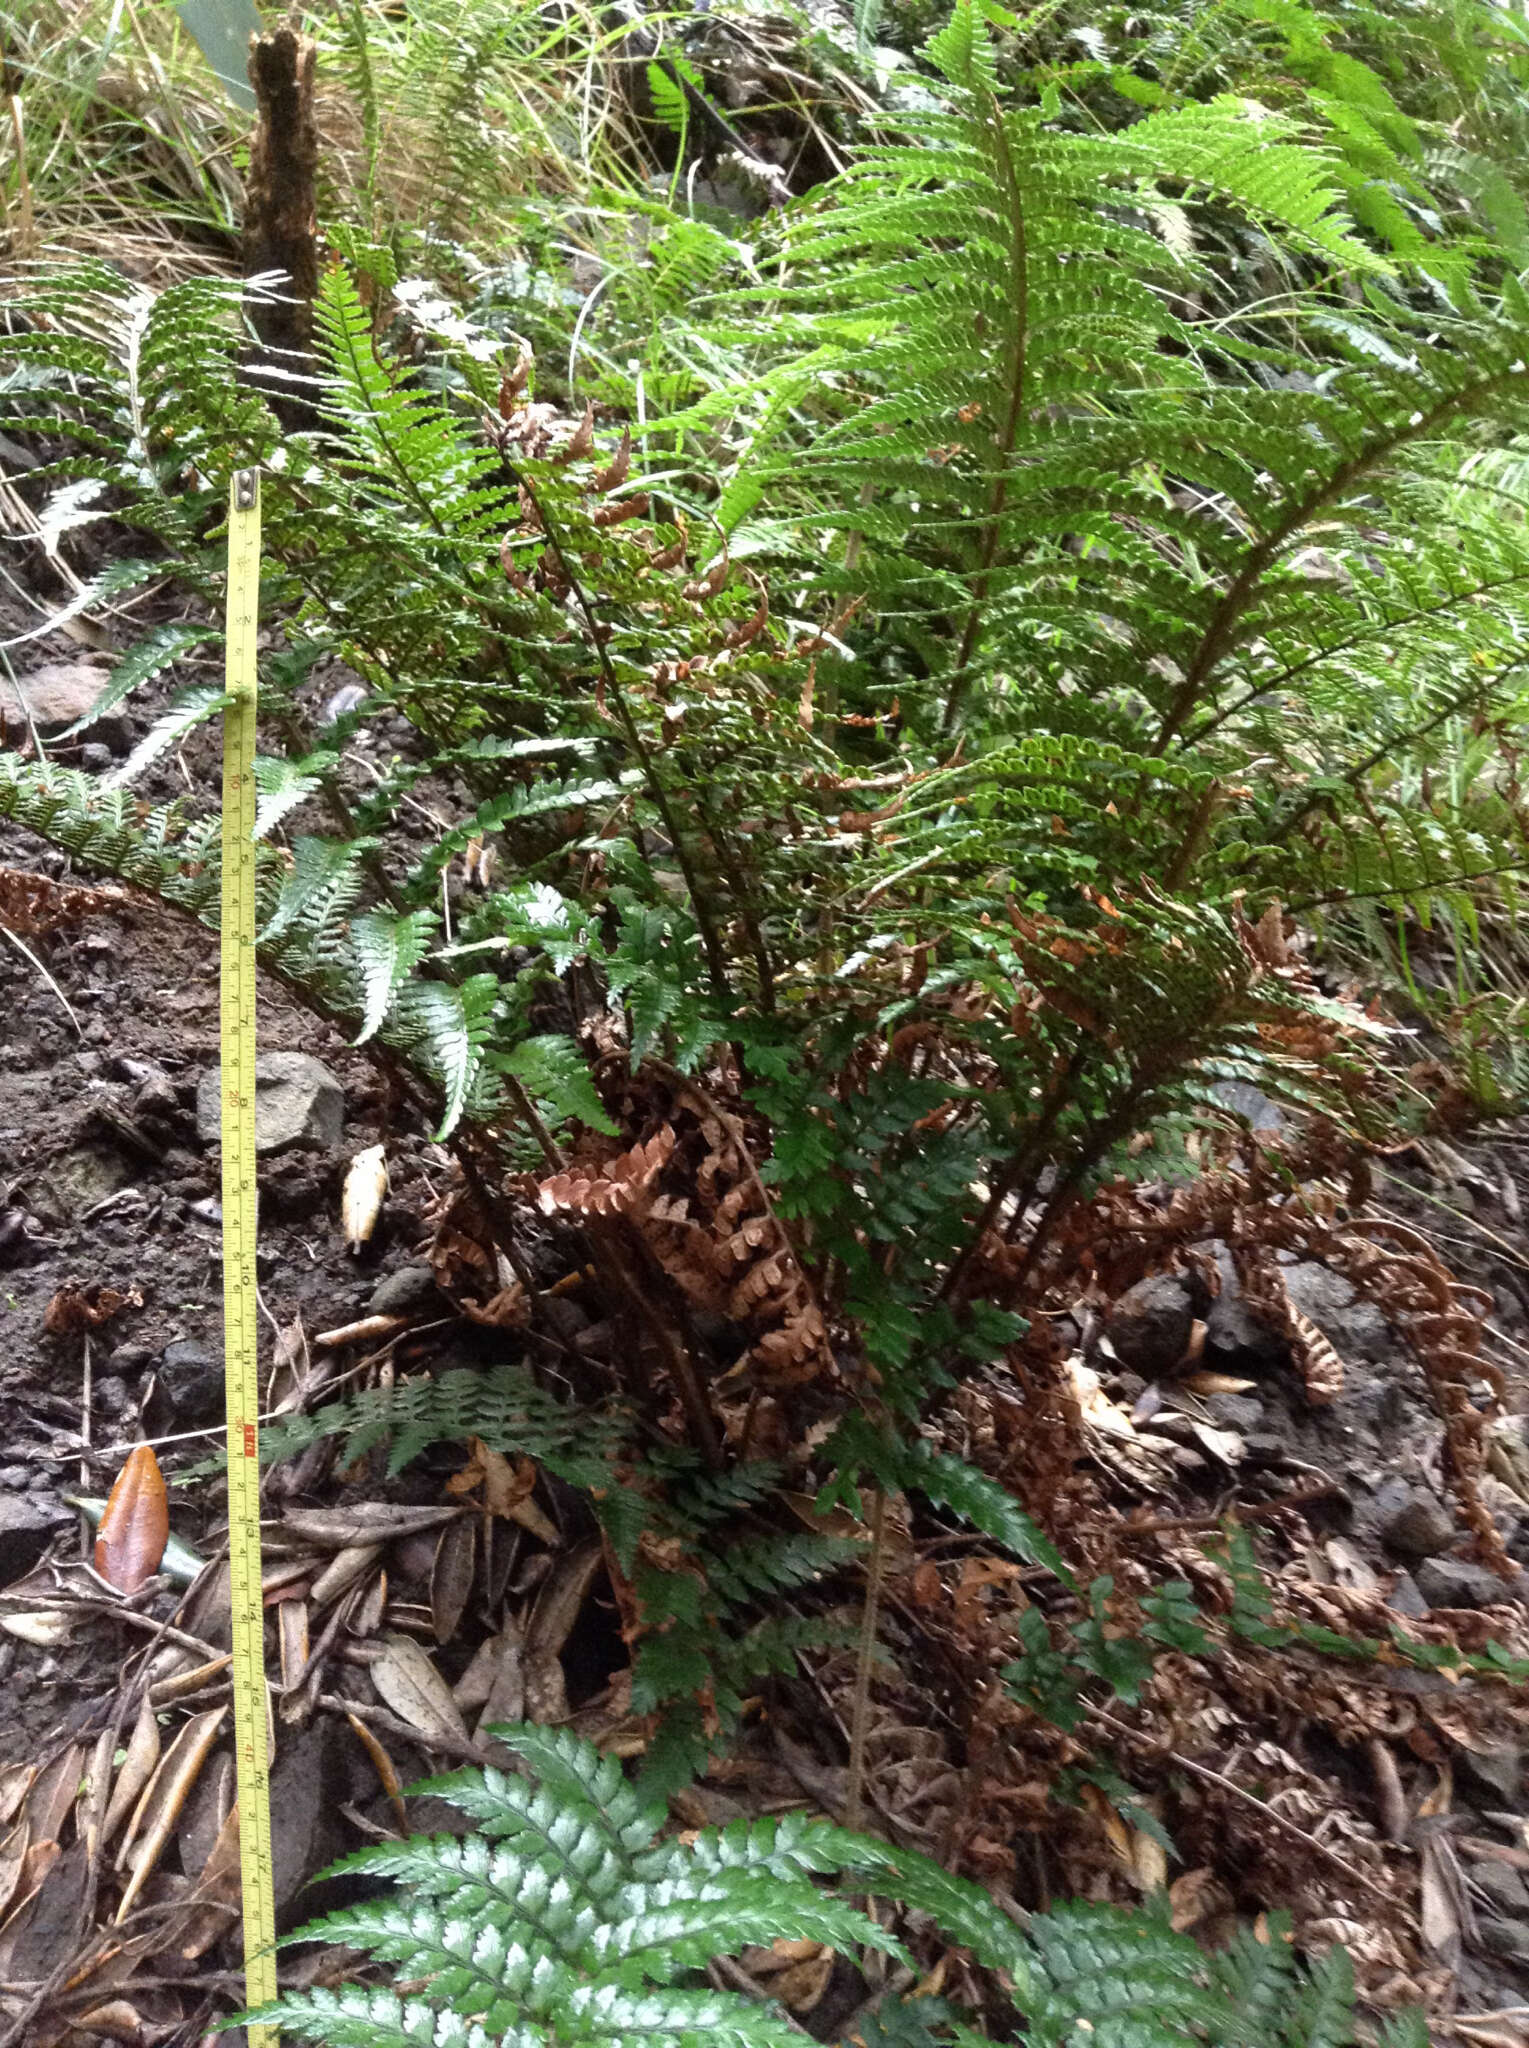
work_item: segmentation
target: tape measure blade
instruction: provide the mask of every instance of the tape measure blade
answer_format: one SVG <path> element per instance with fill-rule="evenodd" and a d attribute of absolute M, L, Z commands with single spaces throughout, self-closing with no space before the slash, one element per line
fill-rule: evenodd
<path fill-rule="evenodd" d="M 226 637 L 226 687 L 230 700 L 224 723 L 220 969 L 221 1134 L 232 1671 L 247 2001 L 258 2006 L 276 1998 L 274 1887 L 269 1795 L 269 1745 L 259 1522 L 255 1099 L 256 1011 L 255 776 L 260 524 L 258 472 L 236 474 L 230 488 Z M 249 2048 L 280 2048 L 274 2028 L 248 2027 Z"/>

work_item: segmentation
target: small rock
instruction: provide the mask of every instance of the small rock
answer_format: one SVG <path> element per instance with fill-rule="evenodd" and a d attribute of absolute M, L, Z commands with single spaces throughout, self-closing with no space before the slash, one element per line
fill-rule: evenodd
<path fill-rule="evenodd" d="M 566 1344 L 572 1343 L 590 1326 L 591 1316 L 578 1302 L 555 1296 L 546 1296 L 538 1305 L 538 1314 L 542 1323 L 552 1337 Z"/>
<path fill-rule="evenodd" d="M 111 1063 L 114 1076 L 134 1086 L 140 1086 L 152 1079 L 164 1078 L 163 1069 L 154 1062 L 123 1055 L 116 1058 Z"/>
<path fill-rule="evenodd" d="M 1482 1917 L 1477 1923 L 1478 1938 L 1482 1946 L 1490 1953 L 1502 1959 L 1518 1963 L 1529 1963 L 1529 1927 L 1518 1921 Z"/>
<path fill-rule="evenodd" d="M 13 1463 L 0 1467 L 0 1487 L 23 1490 L 29 1485 L 31 1474 L 30 1469 L 26 1464 Z"/>
<path fill-rule="evenodd" d="M 1497 1801 L 1515 1808 L 1519 1802 L 1523 1763 L 1522 1752 L 1506 1744 L 1479 1750 L 1462 1749 L 1456 1750 L 1456 1761 L 1465 1777 Z"/>
<path fill-rule="evenodd" d="M 224 1374 L 222 1364 L 201 1340 L 178 1340 L 166 1346 L 157 1369 L 158 1386 L 178 1423 L 191 1427 L 216 1419 L 221 1410 L 224 1396 Z"/>
<path fill-rule="evenodd" d="M 122 1154 L 109 1145 L 87 1143 L 57 1157 L 50 1166 L 42 1184 L 53 1198 L 57 1214 L 67 1220 L 73 1220 L 98 1203 L 132 1183 L 137 1170 Z"/>
<path fill-rule="evenodd" d="M 432 1269 L 426 1264 L 409 1264 L 382 1279 L 372 1291 L 367 1304 L 368 1314 L 410 1314 L 440 1306 L 442 1301 Z"/>
<path fill-rule="evenodd" d="M 1403 1571 L 1398 1577 L 1392 1591 L 1387 1597 L 1387 1604 L 1392 1611 L 1406 1618 L 1416 1619 L 1422 1617 L 1428 1610 L 1428 1605 L 1412 1575 Z"/>
<path fill-rule="evenodd" d="M 222 1219 L 221 1203 L 214 1197 L 207 1197 L 189 1204 L 189 1214 L 198 1220 L 213 1226 L 221 1225 Z"/>
<path fill-rule="evenodd" d="M 1474 1609 L 1499 1604 L 1513 1597 L 1512 1589 L 1495 1571 L 1460 1558 L 1432 1556 L 1422 1563 L 1415 1575 L 1419 1589 L 1431 1608 Z"/>
<path fill-rule="evenodd" d="M 1492 1860 L 1483 1860 L 1467 1866 L 1469 1879 L 1490 1903 L 1506 1915 L 1529 1915 L 1529 1890 L 1520 1874 L 1509 1866 Z"/>
<path fill-rule="evenodd" d="M 81 747 L 81 765 L 86 771 L 96 774 L 105 773 L 111 769 L 114 758 L 110 747 L 98 741 L 89 741 Z"/>
<path fill-rule="evenodd" d="M 181 1116 L 181 1112 L 176 1091 L 168 1077 L 162 1074 L 151 1074 L 138 1086 L 133 1099 L 133 1109 L 137 1114 L 158 1117 L 173 1122 Z"/>
<path fill-rule="evenodd" d="M 0 1586 L 8 1585 L 32 1569 L 38 1562 L 55 1532 L 74 1521 L 74 1513 L 54 1497 L 41 1499 L 30 1493 L 7 1492 L 0 1495 Z"/>
<path fill-rule="evenodd" d="M 1204 1361 L 1208 1369 L 1243 1375 L 1257 1375 L 1272 1372 L 1290 1363 L 1291 1349 L 1284 1335 L 1252 1311 L 1234 1283 L 1229 1288 L 1223 1275 L 1223 1290 L 1207 1310 Z"/>
<path fill-rule="evenodd" d="M 93 1406 L 97 1414 L 106 1420 L 117 1421 L 136 1406 L 131 1391 L 121 1379 L 109 1378 L 98 1381 L 93 1390 Z"/>
<path fill-rule="evenodd" d="M 368 693 L 365 687 L 357 681 L 349 681 L 340 685 L 327 700 L 320 713 L 320 725 L 329 726 L 367 702 Z"/>
<path fill-rule="evenodd" d="M 339 1145 L 343 1132 L 344 1096 L 341 1084 L 324 1064 L 309 1054 L 275 1050 L 256 1056 L 255 1149 L 263 1155 L 297 1145 L 325 1151 Z M 216 1066 L 205 1071 L 196 1091 L 197 1133 L 204 1143 L 218 1143 L 221 1117 L 220 1070 Z"/>
<path fill-rule="evenodd" d="M 1393 1550 L 1406 1557 L 1419 1560 L 1436 1556 L 1450 1549 L 1459 1535 L 1453 1516 L 1435 1497 L 1421 1489 L 1405 1488 L 1403 1498 L 1385 1504 L 1379 1530 L 1382 1540 Z"/>
<path fill-rule="evenodd" d="M 1115 1302 L 1105 1323 L 1105 1334 L 1121 1364 L 1150 1378 L 1171 1371 L 1185 1353 L 1194 1320 L 1193 1300 L 1187 1285 L 1174 1275 L 1160 1274 L 1138 1283 Z"/>
<path fill-rule="evenodd" d="M 1224 1394 L 1207 1397 L 1205 1404 L 1215 1423 L 1244 1435 L 1259 1429 L 1265 1419 L 1266 1411 L 1264 1404 L 1253 1396 L 1238 1394 Z"/>
<path fill-rule="evenodd" d="M 104 693 L 110 680 L 108 669 L 83 659 L 44 663 L 20 678 L 20 690 L 42 738 L 55 737 L 87 716 Z M 118 707 L 87 727 L 94 740 L 119 753 L 131 744 L 131 733 L 125 713 Z"/>
<path fill-rule="evenodd" d="M 1287 1442 L 1278 1433 L 1270 1431 L 1260 1431 L 1249 1434 L 1245 1439 L 1244 1452 L 1244 1463 L 1253 1467 L 1279 1466 L 1284 1463 L 1290 1454 Z"/>
<path fill-rule="evenodd" d="M 1386 1320 L 1372 1303 L 1359 1297 L 1350 1283 L 1340 1275 L 1315 1262 L 1299 1262 L 1284 1269 L 1282 1277 L 1293 1306 L 1316 1322 L 1346 1362 L 1358 1360 L 1381 1362 L 1394 1356 L 1398 1348 Z"/>
<path fill-rule="evenodd" d="M 99 1374 L 125 1375 L 138 1373 L 146 1369 L 152 1361 L 153 1353 L 149 1344 L 130 1340 L 119 1344 L 104 1359 L 97 1361 L 95 1370 Z"/>

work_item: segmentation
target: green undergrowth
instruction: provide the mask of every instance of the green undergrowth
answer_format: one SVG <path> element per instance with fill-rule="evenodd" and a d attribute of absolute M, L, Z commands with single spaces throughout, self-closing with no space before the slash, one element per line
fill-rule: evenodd
<path fill-rule="evenodd" d="M 171 749 L 224 708 L 216 661 L 230 474 L 261 466 L 264 528 L 258 847 L 261 958 L 295 996 L 383 1055 L 482 1193 L 484 1254 L 519 1252 L 518 1200 L 641 1332 L 575 1412 L 514 1375 L 403 1386 L 284 1427 L 286 1448 L 336 1429 L 399 1460 L 458 1432 L 505 1443 L 590 1492 L 647 1616 L 633 1686 L 655 1736 L 643 1798 L 685 1782 L 730 1735 L 749 1685 L 811 1649 L 816 1619 L 768 1610 L 857 1554 L 781 1530 L 782 1469 L 749 1453 L 760 1412 L 815 1456 L 825 1511 L 910 1492 L 1058 1577 L 1074 1603 L 1033 1624 L 1010 1681 L 1055 1720 L 1104 1689 L 1127 1699 L 1157 1649 L 1210 1637 L 1170 1584 L 1122 1648 L 1105 1585 L 1085 1591 L 1007 1491 L 921 1434 L 949 1388 L 994 1375 L 1051 1428 L 1041 1316 L 1171 1255 L 1172 1187 L 1221 1187 L 1241 1228 L 1343 1230 L 1349 1165 L 1425 1125 L 1432 1085 L 1407 1075 L 1383 992 L 1411 982 L 1478 1111 L 1510 1103 L 1524 1068 L 1515 929 L 1527 823 L 1518 771 L 1528 619 L 1529 246 L 1523 211 L 1524 52 L 1497 9 L 1239 3 L 1105 23 L 964 0 L 921 41 L 860 9 L 855 58 L 896 48 L 895 89 L 838 176 L 744 221 L 693 202 L 695 102 L 664 95 L 683 173 L 655 185 L 623 168 L 601 88 L 615 33 L 604 20 L 479 0 L 467 11 L 338 9 L 316 24 L 336 80 L 312 379 L 286 431 L 240 368 L 257 281 L 129 279 L 71 229 L 67 259 L 16 241 L 0 355 L 0 428 L 37 454 L 26 488 L 78 592 L 14 643 L 95 614 L 121 635 L 107 698 L 137 722 L 132 754 L 98 777 L 71 766 L 73 740 L 0 750 L 0 817 L 215 923 L 219 820 L 201 798 L 146 799 Z M 547 1840 L 609 1880 L 531 1938 L 490 1883 L 480 1917 L 386 1935 L 380 1954 L 483 1996 L 453 2034 L 430 1999 L 332 2006 L 333 2039 L 471 2040 L 495 2002 L 546 1987 L 544 2036 L 643 2040 L 777 2024 L 677 1982 L 709 1941 L 774 1938 L 641 1832 L 611 1843 L 616 1786 L 569 1752 L 557 1766 Z M 1179 2038 L 1342 2040 L 1350 2021 L 1337 1977 L 1284 1978 L 1264 2033 L 1232 2034 L 1216 1971 L 1153 1924 L 1084 1918 L 1088 1941 L 1142 1943 L 1189 2000 Z M 1380 1648 L 1271 1619 L 1238 1571 L 1231 1634 L 1346 1657 Z M 1042 2039 L 1054 1987 L 1041 1922 L 997 1948 Z M 1290 1112 L 1306 1151 L 1266 1144 L 1225 1107 L 1227 1082 L 1253 1083 Z M 50 115 L 62 165 L 96 118 L 105 86 L 78 77 Z M 828 1942 L 872 1940 L 845 1901 L 808 1886 Z M 653 1561 L 693 1539 L 709 1569 L 687 1580 Z M 132 177 L 158 175 L 138 124 L 121 138 Z M 1287 1969 L 1279 1943 L 1226 1968 Z M 926 1910 L 903 1863 L 887 1894 Z M 947 1929 L 975 1908 L 947 1877 Z M 874 1888 L 846 1837 L 850 1891 Z"/>
<path fill-rule="evenodd" d="M 861 1834 L 794 1815 L 665 1837 L 663 1810 L 635 1794 L 616 1763 L 562 1731 L 514 1725 L 493 1731 L 525 1770 L 460 1771 L 417 1788 L 451 1800 L 476 1830 L 366 1848 L 335 1870 L 395 1887 L 379 1899 L 333 1913 L 291 1938 L 357 1949 L 413 1990 L 358 1985 L 290 1994 L 250 2015 L 292 2036 L 341 2048 L 490 2048 L 490 2044 L 723 2041 L 731 2048 L 785 2048 L 801 2034 L 777 2006 L 698 1982 L 713 1959 L 780 1940 L 819 1942 L 855 1960 L 879 1955 L 912 1966 L 914 1957 L 885 1911 L 919 1914 L 993 1977 L 1035 2048 L 1089 2041 L 1099 2048 L 1160 2048 L 1192 2040 L 1213 2048 L 1333 2048 L 1353 2041 L 1353 1976 L 1341 1949 L 1310 1971 L 1295 1960 L 1283 1918 L 1208 1957 L 1162 1915 L 1075 1904 L 1013 1922 L 985 1892 L 923 1857 Z M 872 1995 L 877 2038 L 976 2048 L 990 2038 L 942 2000 Z M 1424 2048 L 1421 2020 L 1392 2020 L 1373 2037 L 1381 2048 Z"/>

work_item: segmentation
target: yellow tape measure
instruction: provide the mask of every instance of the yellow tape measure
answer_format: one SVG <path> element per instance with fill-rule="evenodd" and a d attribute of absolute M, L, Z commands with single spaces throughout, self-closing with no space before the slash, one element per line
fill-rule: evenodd
<path fill-rule="evenodd" d="M 255 760 L 260 532 L 259 474 L 252 469 L 236 473 L 230 488 L 226 638 L 226 687 L 231 700 L 224 723 L 220 980 L 222 1197 L 232 1656 L 246 1989 L 250 2005 L 266 2003 L 277 1995 L 260 1531 L 260 1472 L 258 1445 L 255 1093 L 256 1017 Z M 278 2048 L 274 2028 L 249 2027 L 249 2048 Z"/>

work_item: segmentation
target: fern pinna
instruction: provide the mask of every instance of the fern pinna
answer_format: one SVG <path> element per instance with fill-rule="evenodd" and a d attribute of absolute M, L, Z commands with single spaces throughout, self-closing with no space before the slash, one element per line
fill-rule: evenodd
<path fill-rule="evenodd" d="M 250 2016 L 331 2048 L 537 2048 L 537 2044 L 695 2044 L 710 2038 L 741 2048 L 785 2048 L 801 2034 L 775 2006 L 707 1985 L 700 1974 L 714 1958 L 781 1939 L 820 1942 L 853 1959 L 873 1951 L 911 1964 L 912 1931 L 899 1935 L 857 1903 L 868 1896 L 927 1921 L 998 1981 L 1020 2017 L 1021 2038 L 1039 2048 L 1162 2048 L 1191 2041 L 1207 2048 L 1336 2048 L 1353 2040 L 1352 1978 L 1341 1950 L 1309 1973 L 1295 1961 L 1280 1922 L 1210 1958 L 1158 1917 L 1087 1905 L 1062 1906 L 1018 1925 L 981 1890 L 915 1853 L 803 1816 L 735 1823 L 678 1837 L 661 1833 L 666 1813 L 627 1784 L 619 1764 L 565 1731 L 521 1724 L 493 1731 L 521 1768 L 464 1770 L 419 1786 L 458 1805 L 477 1831 L 367 1847 L 334 1870 L 393 1887 L 383 1896 L 330 1914 L 293 1937 L 359 1949 L 405 1989 L 360 1984 L 291 1993 Z M 939 2004 L 923 2040 L 977 2048 L 989 2038 Z M 1383 2030 L 1388 2048 L 1423 2048 L 1419 2023 L 1399 2021 Z"/>

